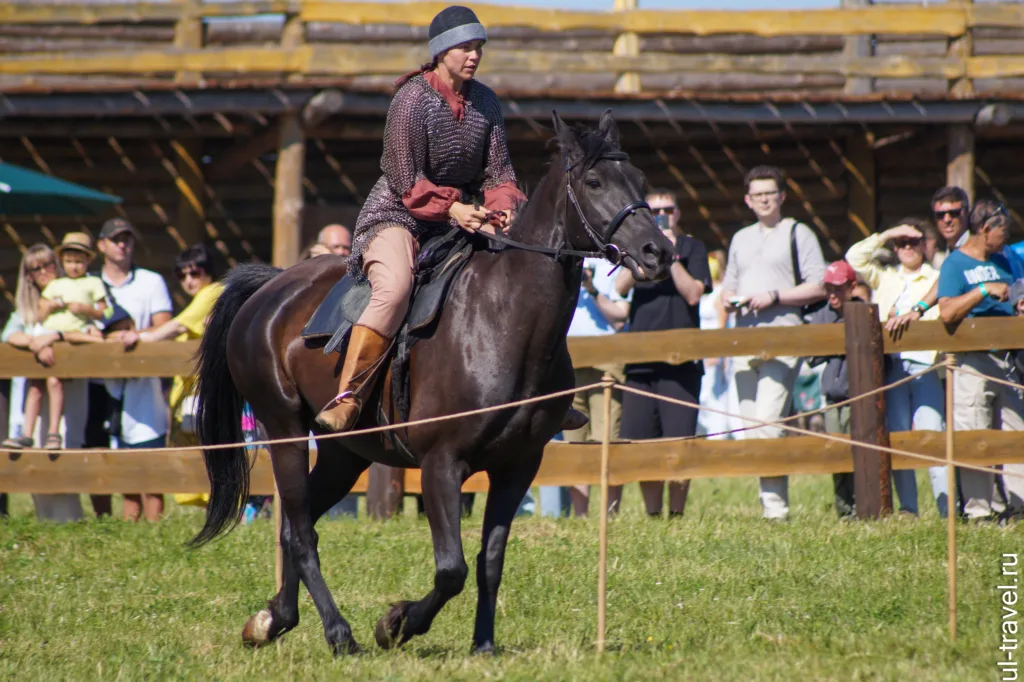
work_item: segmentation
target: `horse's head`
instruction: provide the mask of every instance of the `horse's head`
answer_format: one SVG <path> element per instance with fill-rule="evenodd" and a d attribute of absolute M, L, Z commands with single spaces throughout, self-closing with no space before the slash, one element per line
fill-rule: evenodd
<path fill-rule="evenodd" d="M 642 172 L 630 163 L 627 155 L 620 149 L 618 130 L 609 110 L 602 115 L 596 131 L 569 126 L 554 112 L 553 120 L 562 159 L 566 186 L 566 239 L 573 249 L 603 251 L 612 261 L 618 260 L 631 270 L 637 281 L 662 279 L 668 275 L 673 252 L 672 245 L 657 227 L 651 213 L 644 200 L 645 178 Z"/>

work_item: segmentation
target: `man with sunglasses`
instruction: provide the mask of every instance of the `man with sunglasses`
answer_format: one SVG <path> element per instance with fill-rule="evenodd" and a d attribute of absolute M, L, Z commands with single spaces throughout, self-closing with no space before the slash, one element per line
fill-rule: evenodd
<path fill-rule="evenodd" d="M 951 253 L 962 246 L 968 238 L 968 219 L 970 212 L 970 201 L 966 192 L 958 187 L 946 186 L 938 189 L 934 194 L 931 201 L 932 212 L 935 224 L 944 242 L 939 246 L 945 248 L 937 254 L 931 265 L 937 269 L 941 267 L 942 261 Z"/>
<path fill-rule="evenodd" d="M 121 218 L 112 218 L 102 225 L 97 246 L 104 258 L 101 276 L 114 300 L 130 315 L 136 331 L 115 332 L 115 337 L 131 348 L 138 340 L 138 333 L 159 327 L 171 319 L 172 304 L 166 282 L 155 272 L 134 266 L 135 245 L 141 240 L 138 232 L 128 221 Z M 164 447 L 168 426 L 167 409 L 159 378 L 137 378 L 124 380 L 106 380 L 106 392 L 120 419 L 107 418 L 109 425 L 120 421 L 118 432 L 109 434 L 109 447 L 154 449 Z M 148 520 L 157 521 L 162 516 L 164 501 L 163 494 L 124 493 L 123 518 L 136 521 L 144 514 Z M 95 417 L 92 402 L 94 392 L 90 392 L 90 419 Z M 94 507 L 100 506 L 94 497 Z M 106 502 L 109 514 L 109 496 Z"/>
<path fill-rule="evenodd" d="M 736 326 L 742 328 L 769 326 L 797 326 L 802 324 L 802 307 L 823 300 L 825 293 L 822 283 L 826 267 L 817 237 L 809 227 L 793 219 L 782 217 L 782 205 L 786 199 L 782 169 L 771 166 L 758 166 L 748 172 L 745 179 L 747 205 L 757 218 L 757 222 L 741 230 L 731 239 L 722 296 L 726 311 L 736 313 Z M 793 387 L 798 374 L 800 359 L 789 357 L 764 359 L 759 357 L 735 357 L 735 379 L 742 417 L 773 423 L 791 411 Z M 785 520 L 789 513 L 787 476 L 760 478 L 760 501 L 765 519 Z M 742 437 L 746 440 L 780 438 L 784 433 L 777 426 L 767 426 L 744 432 Z"/>

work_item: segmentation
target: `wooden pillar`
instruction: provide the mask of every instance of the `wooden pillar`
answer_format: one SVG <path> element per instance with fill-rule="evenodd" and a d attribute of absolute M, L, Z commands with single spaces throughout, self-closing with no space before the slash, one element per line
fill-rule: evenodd
<path fill-rule="evenodd" d="M 617 36 L 613 49 L 613 55 L 620 56 L 639 56 L 639 37 L 636 33 L 628 32 Z M 639 74 L 634 72 L 624 72 L 619 75 L 614 90 L 618 93 L 638 93 L 641 88 Z M 617 11 L 637 9 L 637 0 L 614 0 L 614 8 Z"/>
<path fill-rule="evenodd" d="M 203 172 L 201 164 L 202 154 L 202 139 L 189 139 L 171 142 L 175 157 L 176 183 L 179 193 L 179 201 L 175 227 L 184 246 L 192 245 L 203 241 L 206 237 L 205 193 Z"/>
<path fill-rule="evenodd" d="M 872 57 L 874 53 L 872 35 L 851 35 L 844 38 L 843 61 L 854 61 Z M 847 77 L 844 87 L 844 95 L 865 95 L 873 91 L 874 87 L 873 79 L 869 77 L 857 76 Z M 842 0 L 841 6 L 845 8 L 866 7 L 873 4 L 873 0 Z"/>
<path fill-rule="evenodd" d="M 305 153 L 305 135 L 297 112 L 289 112 L 282 115 L 279 121 L 279 140 L 275 176 L 273 220 L 272 263 L 279 267 L 289 267 L 297 262 L 301 251 L 302 221 L 304 202 L 303 186 Z"/>
<path fill-rule="evenodd" d="M 847 170 L 850 177 L 848 218 L 858 231 L 860 236 L 850 236 L 852 242 L 871 235 L 876 231 L 877 203 L 874 145 L 875 137 L 873 132 L 859 129 L 847 138 L 846 148 Z"/>
<path fill-rule="evenodd" d="M 884 385 L 884 360 L 882 331 L 877 305 L 851 302 L 844 305 L 845 344 L 848 367 L 850 397 L 854 397 L 877 389 Z M 875 518 L 892 513 L 891 468 L 891 455 L 865 447 L 853 445 L 856 514 L 860 519 Z M 885 416 L 885 392 L 851 403 L 851 437 L 853 441 L 886 447 L 890 445 Z"/>
<path fill-rule="evenodd" d="M 372 518 L 384 520 L 390 518 L 401 511 L 404 492 L 404 482 L 405 470 L 401 468 L 390 467 L 376 462 L 370 466 L 368 485 L 366 494 L 368 515 Z"/>
<path fill-rule="evenodd" d="M 959 187 L 965 191 L 973 204 L 975 192 L 975 136 L 973 127 L 969 124 L 953 124 L 947 128 L 948 142 L 947 185 Z"/>
<path fill-rule="evenodd" d="M 948 90 L 953 96 L 961 98 L 970 98 L 974 96 L 973 83 L 967 74 L 967 63 L 973 55 L 973 39 L 971 27 L 967 26 L 963 35 L 952 38 L 948 44 L 946 56 L 959 60 L 963 68 L 963 73 L 962 77 L 949 81 Z M 948 4 L 955 5 L 967 9 L 973 4 L 973 0 L 948 0 Z"/>
<path fill-rule="evenodd" d="M 178 4 L 182 9 L 181 18 L 175 23 L 173 44 L 177 50 L 193 50 L 203 48 L 202 0 L 178 0 Z M 174 79 L 176 83 L 190 83 L 198 81 L 201 77 L 201 73 L 190 71 L 177 71 Z"/>

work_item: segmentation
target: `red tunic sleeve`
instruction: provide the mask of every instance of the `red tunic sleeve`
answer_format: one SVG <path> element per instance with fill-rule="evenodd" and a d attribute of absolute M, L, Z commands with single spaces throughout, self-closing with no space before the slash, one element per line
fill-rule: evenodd
<path fill-rule="evenodd" d="M 518 188 L 514 182 L 505 182 L 483 192 L 484 205 L 488 209 L 494 211 L 503 211 L 516 209 L 521 204 L 526 202 L 527 198 L 525 194 Z"/>
<path fill-rule="evenodd" d="M 439 186 L 425 178 L 421 178 L 407 191 L 402 195 L 402 202 L 412 216 L 418 220 L 433 222 L 444 222 L 449 220 L 449 210 L 453 204 L 461 198 L 461 192 L 458 188 Z"/>

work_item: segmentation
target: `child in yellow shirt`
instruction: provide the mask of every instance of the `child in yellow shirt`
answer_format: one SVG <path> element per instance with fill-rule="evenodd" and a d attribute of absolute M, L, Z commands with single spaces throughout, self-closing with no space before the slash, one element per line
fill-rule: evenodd
<path fill-rule="evenodd" d="M 100 278 L 86 274 L 88 268 L 95 257 L 91 237 L 83 232 L 72 232 L 65 235 L 60 246 L 55 250 L 66 276 L 54 280 L 45 287 L 39 305 L 39 318 L 43 320 L 43 327 L 62 335 L 69 332 L 87 332 L 95 329 L 93 322 L 102 319 L 108 304 L 105 286 Z M 48 382 L 48 391 L 52 414 L 63 415 L 63 386 L 61 382 Z M 60 434 L 51 432 L 47 435 L 44 447 L 48 449 L 60 449 L 62 445 Z"/>

